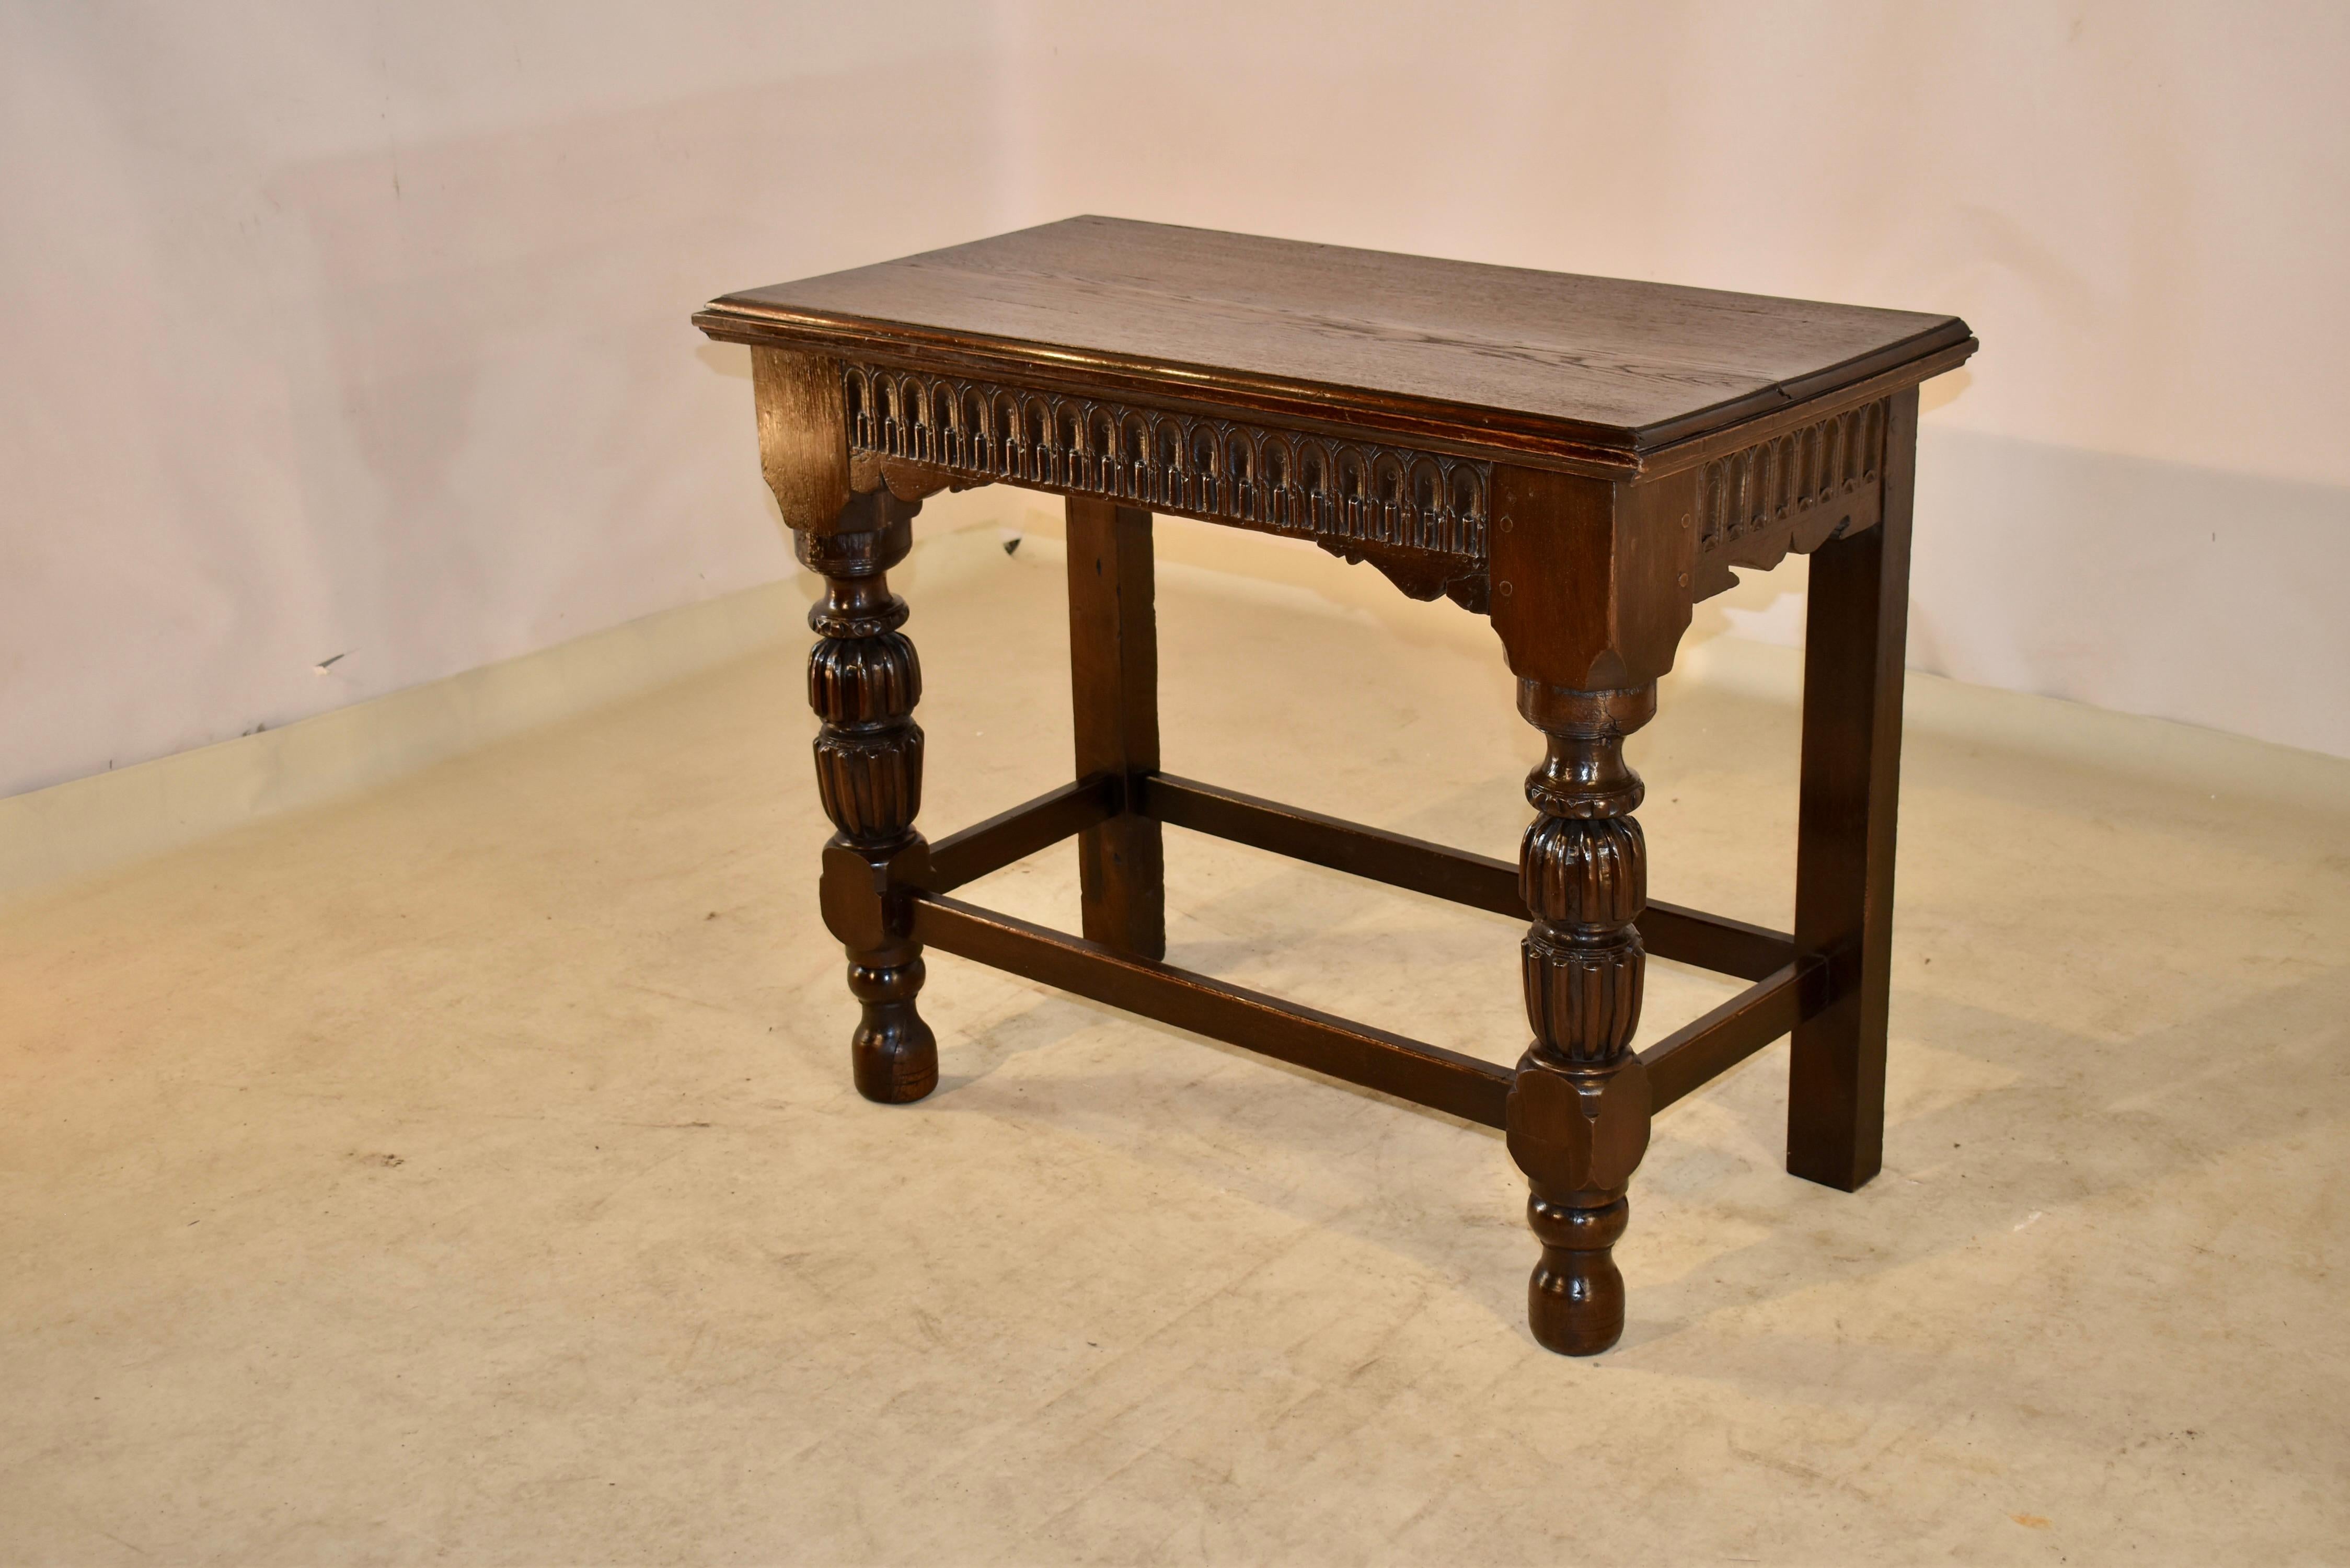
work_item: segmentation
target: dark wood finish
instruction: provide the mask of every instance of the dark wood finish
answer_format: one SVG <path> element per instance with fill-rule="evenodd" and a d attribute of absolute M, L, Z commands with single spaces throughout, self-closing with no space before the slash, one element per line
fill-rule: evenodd
<path fill-rule="evenodd" d="M 1825 966 L 1810 960 L 1785 963 L 1753 985 L 1639 1054 L 1649 1080 L 1653 1110 L 1659 1111 L 1795 1028 L 1804 1017 L 1822 1009 L 1827 1001 Z"/>
<path fill-rule="evenodd" d="M 1668 671 L 1691 615 L 1696 485 L 1693 470 L 1638 485 L 1505 465 L 1495 472 L 1490 574 L 1492 620 L 1513 674 L 1544 685 L 1578 691 L 1621 690 L 1649 686 Z"/>
<path fill-rule="evenodd" d="M 1529 1282 L 1529 1325 L 1539 1343 L 1562 1354 L 1590 1355 L 1607 1349 L 1622 1334 L 1625 1288 L 1611 1252 L 1628 1219 L 1627 1186 L 1648 1143 L 1651 1105 L 1645 1067 L 1629 1048 L 1642 1005 L 1645 955 L 1637 923 L 1646 903 L 1645 844 L 1633 813 L 1642 795 L 1641 782 L 1623 760 L 1622 739 L 1654 714 L 1655 689 L 1579 692 L 1521 680 L 1520 710 L 1547 738 L 1546 758 L 1527 776 L 1526 795 L 1539 814 L 1523 837 L 1521 888 L 1534 920 L 1522 945 L 1524 998 L 1534 1039 L 1520 1063 L 1508 1107 L 1508 1145 L 1531 1187 L 1527 1213 L 1543 1250 Z"/>
<path fill-rule="evenodd" d="M 827 358 L 771 348 L 754 348 L 752 355 L 753 379 L 764 476 L 787 525 L 797 536 L 828 534 L 858 521 L 847 517 L 851 479 L 845 410 L 840 398 L 838 364 Z"/>
<path fill-rule="evenodd" d="M 1027 387 L 1131 395 L 1147 403 L 1297 420 L 1311 429 L 1410 433 L 1442 448 L 1627 469 L 1643 453 L 1967 348 L 1970 334 L 1957 318 L 1477 265 L 1084 216 L 874 266 L 726 296 L 696 317 L 711 336 L 945 370 Z"/>
<path fill-rule="evenodd" d="M 943 894 L 1117 816 L 1123 793 L 1121 780 L 1111 775 L 1097 775 L 1058 788 L 929 845 L 929 871 L 919 877 L 919 886 L 929 891 Z"/>
<path fill-rule="evenodd" d="M 1139 809 L 1165 823 L 1455 903 L 1517 919 L 1528 919 L 1517 865 L 1163 774 L 1136 780 Z M 1644 945 L 1652 956 L 1755 981 L 1769 975 L 1794 957 L 1794 939 L 1785 933 L 1651 899 L 1637 920 Z"/>
<path fill-rule="evenodd" d="M 1523 919 L 1525 909 L 1517 889 L 1517 867 L 1503 862 L 1172 775 L 1160 774 L 1137 781 L 1140 809 L 1163 822 L 1225 840 L 1467 906 Z"/>
<path fill-rule="evenodd" d="M 1646 950 L 1651 956 L 1750 981 L 1764 980 L 1793 956 L 1794 945 L 1791 936 L 1759 926 L 1700 910 L 1650 899 L 1636 923 Z"/>
<path fill-rule="evenodd" d="M 1151 517 L 1148 512 L 1097 500 L 1072 499 L 1066 504 L 1067 567 L 1076 764 L 1077 774 L 1109 774 L 1120 783 L 1120 810 L 1116 816 L 1083 830 L 1078 844 L 1083 932 L 1087 939 L 1141 957 L 1158 959 L 1166 953 L 1161 826 L 1124 800 L 1126 780 L 1159 767 Z"/>
<path fill-rule="evenodd" d="M 849 463 L 935 476 L 932 484 L 1008 482 L 1082 500 L 1107 501 L 1312 540 L 1348 559 L 1369 559 L 1417 597 L 1445 593 L 1481 612 L 1488 463 L 1425 451 L 1127 401 L 1122 399 L 970 379 L 858 359 L 837 363 Z"/>
<path fill-rule="evenodd" d="M 1812 558 L 1807 607 L 1795 929 L 1798 954 L 1825 961 L 1835 978 L 1835 1004 L 1795 1028 L 1791 1056 L 1787 1167 L 1793 1174 L 1846 1190 L 1856 1190 L 1881 1168 L 1893 892 L 1918 396 L 1913 388 L 1893 397 L 1883 487 L 1882 518 L 1877 527 L 1824 545 Z"/>
<path fill-rule="evenodd" d="M 913 901 L 913 931 L 918 940 L 941 950 L 1285 1062 L 1491 1127 L 1502 1127 L 1513 1075 L 1505 1067 L 1379 1030 L 946 898 L 920 894 Z"/>
<path fill-rule="evenodd" d="M 1506 1131 L 1543 1253 L 1528 1286 L 1532 1331 L 1549 1348 L 1586 1355 L 1616 1343 L 1626 1308 L 1613 1254 L 1654 1111 L 1792 1030 L 1789 1169 L 1839 1187 L 1857 1187 L 1881 1162 L 1895 807 L 1918 382 L 1965 360 L 1976 345 L 1957 319 L 1568 276 L 1083 218 L 848 273 L 723 297 L 695 317 L 711 337 L 751 345 L 763 467 L 802 559 L 826 578 L 810 669 L 819 792 L 838 833 L 825 849 L 821 899 L 864 1012 L 852 1046 L 858 1087 L 878 1100 L 916 1099 L 936 1082 L 935 1043 L 916 1012 L 923 942 Z M 1547 755 L 1526 783 L 1536 813 L 1515 866 L 1160 774 L 1149 539 L 1153 512 L 1298 537 L 1490 619 Z M 1169 823 L 1528 921 L 1521 963 L 1532 1044 L 1513 1071 L 1166 966 L 1160 824 Z M 887 580 L 920 500 L 941 490 L 1001 481 L 1067 497 L 1076 782 L 931 846 L 914 830 L 921 763 L 918 668 Z M 1648 899 L 1638 777 L 1623 763 L 1622 737 L 1648 717 L 1698 600 L 1793 551 L 1813 553 L 1796 921 L 1793 937 Z M 1073 834 L 1080 837 L 1083 939 L 959 904 L 943 892 Z M 1641 1054 L 1631 1051 L 1649 951 L 1758 982 Z"/>
<path fill-rule="evenodd" d="M 1868 527 L 1887 395 L 1966 358 L 1973 341 L 1955 319 L 1528 272 L 1083 218 L 941 253 L 716 300 L 696 318 L 712 336 L 757 346 L 772 483 L 793 526 L 823 528 L 829 498 L 877 472 L 907 500 L 945 486 L 1000 482 L 1310 539 L 1348 561 L 1368 562 L 1413 597 L 1446 597 L 1494 620 L 1519 674 L 1583 690 L 1646 683 L 1668 666 L 1691 600 L 1727 588 L 1733 566 L 1766 566 L 1833 533 Z M 1579 492 L 1545 484 L 1575 474 L 1601 483 Z M 789 362 L 809 374 L 764 374 Z"/>
<path fill-rule="evenodd" d="M 1813 552 L 1827 540 L 1866 530 L 1878 521 L 1885 447 L 1892 413 L 1890 399 L 1877 399 L 1830 411 L 1806 410 L 1816 416 L 1754 435 L 1746 444 L 1703 463 L 1695 476 L 1695 597 L 1702 598 L 1734 586 L 1733 567 L 1770 569 L 1792 552 Z"/>
<path fill-rule="evenodd" d="M 907 1103 L 929 1095 L 938 1078 L 935 1039 L 915 1006 L 925 974 L 919 944 L 910 940 L 903 899 L 858 897 L 855 888 L 887 886 L 894 861 L 922 857 L 926 847 L 911 826 L 920 806 L 923 736 L 910 716 L 920 694 L 920 671 L 912 643 L 898 629 L 908 617 L 905 602 L 888 588 L 886 571 L 908 553 L 913 507 L 880 492 L 849 499 L 842 512 L 847 526 L 831 534 L 796 533 L 799 558 L 824 577 L 827 592 L 808 617 L 818 639 L 810 651 L 807 676 L 810 705 L 823 721 L 814 744 L 819 797 L 837 833 L 827 847 L 822 905 L 828 925 L 848 950 L 848 987 L 862 1005 L 862 1018 L 852 1036 L 852 1074 L 859 1093 L 879 1103 Z"/>

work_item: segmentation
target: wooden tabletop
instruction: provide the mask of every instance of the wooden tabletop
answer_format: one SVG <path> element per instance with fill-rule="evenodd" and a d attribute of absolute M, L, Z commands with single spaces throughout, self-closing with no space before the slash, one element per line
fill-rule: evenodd
<path fill-rule="evenodd" d="M 1975 347 L 1965 322 L 1954 317 L 1496 266 L 1087 216 L 854 270 L 724 296 L 694 318 L 712 337 L 1054 385 L 1417 433 L 1467 446 L 1638 454 L 1889 376 L 1911 381 L 1955 366 Z"/>

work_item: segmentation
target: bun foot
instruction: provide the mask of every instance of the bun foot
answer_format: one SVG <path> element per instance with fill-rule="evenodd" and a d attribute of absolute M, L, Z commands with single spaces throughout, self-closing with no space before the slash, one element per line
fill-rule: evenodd
<path fill-rule="evenodd" d="M 848 987 L 863 1007 L 863 1017 L 852 1038 L 852 1072 L 856 1088 L 865 1098 L 880 1104 L 906 1104 L 922 1099 L 934 1090 L 939 1077 L 935 1036 L 916 1012 L 915 998 L 924 979 L 924 964 L 917 956 L 897 964 L 876 965 L 852 961 L 847 968 Z"/>
<path fill-rule="evenodd" d="M 1625 1231 L 1629 1204 L 1623 1198 L 1598 1209 L 1576 1209 L 1551 1204 L 1538 1196 L 1529 1199 L 1528 1220 L 1544 1249 L 1531 1277 L 1528 1296 L 1529 1324 L 1536 1341 L 1554 1353 L 1590 1356 L 1612 1347 L 1619 1340 L 1626 1318 L 1626 1293 L 1622 1276 L 1612 1258 L 1612 1245 Z"/>

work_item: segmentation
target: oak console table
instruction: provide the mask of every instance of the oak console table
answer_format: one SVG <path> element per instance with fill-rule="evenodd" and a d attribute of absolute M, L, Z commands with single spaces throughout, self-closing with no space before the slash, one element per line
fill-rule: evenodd
<path fill-rule="evenodd" d="M 856 1086 L 875 1102 L 919 1101 L 936 1085 L 936 1043 L 916 1010 L 927 945 L 1505 1131 L 1542 1248 L 1528 1295 L 1534 1337 L 1568 1355 L 1604 1351 L 1622 1332 L 1625 1289 L 1611 1256 L 1654 1113 L 1791 1031 L 1788 1169 L 1849 1191 L 1880 1168 L 1894 846 L 1918 384 L 1962 363 L 1977 346 L 1960 319 L 1456 263 L 1086 217 L 923 255 L 716 299 L 694 318 L 710 337 L 752 347 L 762 464 L 802 561 L 825 579 L 808 672 L 819 794 L 837 834 L 824 850 L 820 901 L 863 1013 L 851 1043 Z M 1548 754 L 1525 783 L 1534 815 L 1515 865 L 1262 801 L 1160 769 L 1150 520 L 1156 512 L 1300 538 L 1489 620 Z M 1168 823 L 1532 922 L 1522 947 L 1531 1044 L 1513 1068 L 1408 1039 L 1165 964 L 1160 824 Z M 1075 782 L 934 843 L 915 832 L 922 759 L 919 664 L 885 575 L 910 549 L 910 521 L 930 493 L 995 482 L 1066 496 L 1076 739 Z M 1794 551 L 1811 552 L 1795 922 L 1792 936 L 1648 898 L 1638 776 L 1623 761 L 1622 738 L 1648 720 L 1695 602 Z M 959 886 L 1074 835 L 1080 846 L 1083 936 L 1049 930 L 951 898 Z M 1752 981 L 1732 1001 L 1635 1054 L 1647 952 Z"/>

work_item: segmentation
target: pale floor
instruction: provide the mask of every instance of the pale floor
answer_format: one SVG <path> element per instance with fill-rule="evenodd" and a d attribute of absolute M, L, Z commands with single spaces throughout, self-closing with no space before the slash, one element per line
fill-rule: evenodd
<path fill-rule="evenodd" d="M 1586 1363 L 1545 1355 L 1524 1332 L 1523 1189 L 1498 1137 L 938 955 L 925 996 L 945 1079 L 928 1103 L 884 1110 L 849 1090 L 841 958 L 815 919 L 816 811 L 795 649 L 756 658 L 335 806 L 266 824 L 0 914 L 1 1558 L 10 1563 L 1917 1562 L 2255 1563 L 2350 1561 L 2350 1340 L 2340 1274 L 2350 1122 L 2350 810 L 2332 815 L 1914 733 L 1907 754 L 1887 1170 L 1856 1196 L 1781 1172 L 1783 1044 L 1667 1112 L 1635 1187 L 1622 1346 Z M 1448 607 L 1294 616 L 1176 568 L 1161 583 L 1170 769 L 1503 855 L 1513 854 L 1531 743 L 1494 656 Z M 1172 960 L 1501 1060 L 1522 1048 L 1513 924 L 1170 832 Z M 1061 781 L 1067 763 L 1059 570 L 1047 543 L 915 602 L 931 746 L 924 823 L 943 832 Z M 1786 708 L 1679 682 L 1637 743 L 1658 897 L 1783 923 L 1791 884 L 1795 731 Z M 1075 907 L 1066 847 L 963 895 L 1066 926 Z M 1645 1039 L 1712 1004 L 1728 984 L 1658 964 Z"/>

